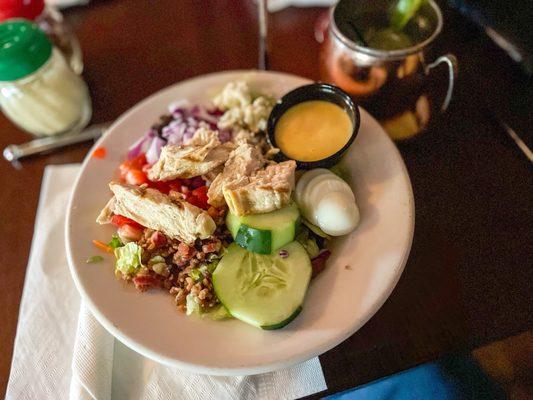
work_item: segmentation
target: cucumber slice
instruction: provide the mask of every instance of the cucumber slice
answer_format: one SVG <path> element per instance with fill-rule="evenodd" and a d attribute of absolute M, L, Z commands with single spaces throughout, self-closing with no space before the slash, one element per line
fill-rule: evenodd
<path fill-rule="evenodd" d="M 234 239 L 237 244 L 251 252 L 263 254 L 270 254 L 272 246 L 272 232 L 268 230 L 256 229 L 251 227 L 244 224 L 241 224 Z"/>
<path fill-rule="evenodd" d="M 263 254 L 270 254 L 284 245 L 293 241 L 300 222 L 300 215 L 296 204 L 292 203 L 291 204 L 279 210 L 267 213 L 261 214 L 248 215 L 240 217 L 228 212 L 226 219 L 226 224 L 234 239 L 240 246 L 252 252 Z"/>
<path fill-rule="evenodd" d="M 267 330 L 276 330 L 282 328 L 287 325 L 291 322 L 299 315 L 302 310 L 302 308 L 300 305 L 293 313 L 290 317 L 283 321 L 279 323 L 271 325 L 267 325 L 261 326 L 262 329 Z"/>
<path fill-rule="evenodd" d="M 252 325 L 266 329 L 279 329 L 291 322 L 297 316 L 301 309 L 312 273 L 311 263 L 306 251 L 298 242 L 292 242 L 282 247 L 289 254 L 284 259 L 277 254 L 261 255 L 249 252 L 234 243 L 229 246 L 226 253 L 220 261 L 212 277 L 215 292 L 220 301 L 228 310 L 232 316 Z"/>

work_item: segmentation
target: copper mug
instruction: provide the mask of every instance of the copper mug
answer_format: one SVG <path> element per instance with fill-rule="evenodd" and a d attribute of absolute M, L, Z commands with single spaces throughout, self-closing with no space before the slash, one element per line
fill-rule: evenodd
<path fill-rule="evenodd" d="M 454 55 L 448 54 L 438 57 L 432 62 L 426 63 L 430 46 L 441 32 L 443 21 L 440 9 L 433 0 L 426 1 L 409 23 L 406 28 L 414 39 L 408 47 L 392 50 L 384 50 L 370 47 L 364 40 L 353 41 L 346 33 L 349 29 L 355 29 L 360 39 L 362 30 L 369 24 L 369 15 L 387 16 L 386 12 L 392 5 L 392 1 L 380 0 L 341 0 L 329 11 L 329 19 L 316 32 L 317 40 L 321 41 L 320 64 L 322 80 L 337 85 L 351 95 L 353 99 L 377 118 L 390 136 L 397 140 L 409 138 L 425 130 L 434 114 L 445 111 L 450 102 L 457 73 L 457 62 Z M 447 87 L 442 95 L 444 100 L 437 99 L 439 90 L 437 75 L 432 70 L 440 64 L 447 65 Z M 361 29 L 357 30 L 357 23 Z"/>

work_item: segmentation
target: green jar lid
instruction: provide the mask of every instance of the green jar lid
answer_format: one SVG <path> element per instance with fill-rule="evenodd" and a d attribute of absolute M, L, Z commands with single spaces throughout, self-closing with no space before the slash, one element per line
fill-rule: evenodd
<path fill-rule="evenodd" d="M 0 81 L 13 81 L 22 78 L 31 74 L 43 65 L 50 57 L 52 50 L 52 45 L 43 31 L 38 28 L 35 24 L 25 20 L 18 19 L 14 19 L 0 23 Z"/>

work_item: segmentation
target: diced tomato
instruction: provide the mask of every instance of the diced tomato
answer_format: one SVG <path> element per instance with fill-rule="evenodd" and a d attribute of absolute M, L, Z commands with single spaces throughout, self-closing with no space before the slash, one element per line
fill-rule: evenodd
<path fill-rule="evenodd" d="M 172 190 L 177 191 L 181 191 L 181 181 L 178 179 L 171 181 L 152 181 L 148 179 L 147 180 L 146 184 L 147 183 L 149 187 L 156 189 L 162 193 L 167 194 Z"/>
<path fill-rule="evenodd" d="M 92 157 L 96 158 L 101 159 L 105 158 L 106 154 L 106 148 L 104 147 L 99 147 L 93 151 L 92 156 Z"/>
<path fill-rule="evenodd" d="M 124 180 L 125 178 L 126 183 L 133 185 L 137 185 L 138 186 L 149 182 L 149 181 L 146 175 L 142 170 L 138 169 L 130 169 L 125 175 Z"/>
<path fill-rule="evenodd" d="M 121 215 L 116 214 L 112 216 L 111 221 L 112 224 L 118 227 L 120 227 L 127 224 L 133 226 L 131 227 L 140 228 L 144 228 L 140 224 L 131 219 Z"/>
<path fill-rule="evenodd" d="M 148 184 L 149 187 L 156 189 L 162 193 L 167 194 L 169 193 L 170 189 L 169 185 L 165 182 L 161 182 L 157 181 L 156 182 L 148 180 L 147 184 Z"/>
<path fill-rule="evenodd" d="M 120 164 L 119 169 L 122 179 L 126 179 L 126 177 L 127 173 L 131 170 L 138 170 L 142 172 L 142 170 L 143 166 L 147 164 L 146 158 L 144 154 L 142 154 L 136 157 L 125 161 Z"/>
<path fill-rule="evenodd" d="M 204 185 L 193 190 L 192 193 L 198 200 L 201 205 L 200 207 L 205 209 L 209 208 L 207 192 L 208 190 L 207 186 Z"/>
<path fill-rule="evenodd" d="M 124 224 L 118 228 L 117 233 L 119 237 L 123 240 L 130 241 L 135 241 L 135 242 L 141 239 L 143 234 L 143 229 L 137 226 L 134 226 L 128 223 Z"/>
<path fill-rule="evenodd" d="M 142 171 L 147 175 L 148 175 L 148 171 L 151 167 L 151 165 L 147 163 L 148 164 L 144 164 L 142 167 Z"/>
<path fill-rule="evenodd" d="M 200 201 L 197 197 L 192 194 L 192 192 L 187 192 L 185 195 L 185 200 L 189 203 L 196 206 L 201 208 L 202 205 Z"/>
<path fill-rule="evenodd" d="M 209 208 L 209 204 L 207 202 L 208 198 L 207 193 L 207 186 L 203 186 L 198 188 L 191 191 L 185 190 L 181 190 L 185 195 L 185 200 L 190 203 L 198 207 L 206 210 Z"/>
<path fill-rule="evenodd" d="M 171 190 L 179 191 L 180 192 L 182 191 L 183 183 L 182 179 L 178 179 L 180 178 L 170 181 L 166 182 Z"/>

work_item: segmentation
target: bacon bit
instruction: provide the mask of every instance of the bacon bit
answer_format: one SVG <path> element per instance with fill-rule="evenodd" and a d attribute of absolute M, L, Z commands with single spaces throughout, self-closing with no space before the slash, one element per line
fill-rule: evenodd
<path fill-rule="evenodd" d="M 151 235 L 150 240 L 154 247 L 155 248 L 161 247 L 167 243 L 167 239 L 166 238 L 163 234 L 158 231 L 156 231 Z"/>
<path fill-rule="evenodd" d="M 109 253 L 113 253 L 113 248 L 102 242 L 97 240 L 92 240 L 92 243 L 99 249 Z"/>
<path fill-rule="evenodd" d="M 202 251 L 205 253 L 211 253 L 216 252 L 219 250 L 220 250 L 221 245 L 220 241 L 212 242 L 202 245 Z"/>
<path fill-rule="evenodd" d="M 178 253 L 185 259 L 189 259 L 193 257 L 195 252 L 195 248 L 193 247 L 191 247 L 186 244 L 182 242 L 178 244 Z"/>
<path fill-rule="evenodd" d="M 330 257 L 331 253 L 329 250 L 325 250 L 322 252 L 316 257 L 311 260 L 312 268 L 313 272 L 312 273 L 312 278 L 316 277 L 320 272 L 324 270 L 327 259 Z"/>
<path fill-rule="evenodd" d="M 161 280 L 154 277 L 155 276 L 147 275 L 139 275 L 133 278 L 133 282 L 137 290 L 143 292 L 151 288 L 158 287 L 162 286 L 161 285 Z"/>
<path fill-rule="evenodd" d="M 92 156 L 93 157 L 98 159 L 102 159 L 105 158 L 107 152 L 105 147 L 99 147 L 93 151 Z"/>

